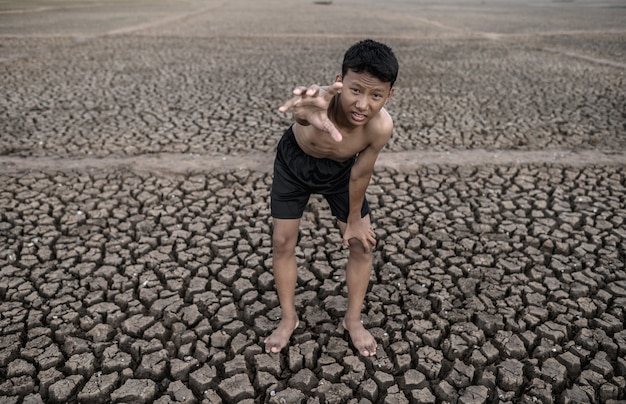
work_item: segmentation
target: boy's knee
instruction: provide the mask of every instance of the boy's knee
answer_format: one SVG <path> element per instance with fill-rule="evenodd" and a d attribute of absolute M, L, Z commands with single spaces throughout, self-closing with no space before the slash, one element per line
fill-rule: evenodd
<path fill-rule="evenodd" d="M 290 254 L 295 253 L 296 240 L 288 235 L 283 234 L 279 233 L 273 233 L 272 240 L 274 253 L 283 254 Z"/>
<path fill-rule="evenodd" d="M 370 246 L 369 251 L 366 251 L 363 245 L 360 241 L 352 240 L 349 243 L 349 249 L 351 257 L 360 259 L 365 260 L 371 260 L 373 255 L 374 246 Z"/>

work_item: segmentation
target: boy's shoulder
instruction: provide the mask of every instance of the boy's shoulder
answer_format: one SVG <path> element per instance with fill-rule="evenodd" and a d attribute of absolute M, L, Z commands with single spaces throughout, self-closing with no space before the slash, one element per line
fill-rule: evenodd
<path fill-rule="evenodd" d="M 393 120 L 391 116 L 384 107 L 372 118 L 366 130 L 366 134 L 386 143 L 391 136 L 393 129 Z"/>

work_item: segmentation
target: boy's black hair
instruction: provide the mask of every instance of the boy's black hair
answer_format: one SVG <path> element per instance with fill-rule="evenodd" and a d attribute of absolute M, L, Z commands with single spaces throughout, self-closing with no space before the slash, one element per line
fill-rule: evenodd
<path fill-rule="evenodd" d="M 390 82 L 392 88 L 397 78 L 399 66 L 399 64 L 391 48 L 386 45 L 370 39 L 366 39 L 351 46 L 345 53 L 342 68 L 342 78 L 346 75 L 349 70 L 359 73 L 365 72 L 377 78 L 383 82 Z"/>

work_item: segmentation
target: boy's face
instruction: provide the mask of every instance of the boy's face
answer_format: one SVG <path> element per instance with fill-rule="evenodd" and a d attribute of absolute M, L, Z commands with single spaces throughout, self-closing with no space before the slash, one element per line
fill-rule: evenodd
<path fill-rule="evenodd" d="M 340 98 L 340 103 L 346 119 L 352 125 L 359 126 L 365 124 L 379 112 L 391 97 L 394 90 L 389 82 L 383 82 L 366 72 L 357 73 L 349 69 L 343 79 L 340 74 L 336 77 L 336 81 L 343 83 Z"/>

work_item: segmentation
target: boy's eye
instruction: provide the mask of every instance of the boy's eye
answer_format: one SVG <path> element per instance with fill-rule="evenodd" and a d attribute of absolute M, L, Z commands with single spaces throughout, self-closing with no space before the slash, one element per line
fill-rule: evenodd
<path fill-rule="evenodd" d="M 354 94 L 358 94 L 360 91 L 359 89 L 353 88 L 351 90 Z"/>

